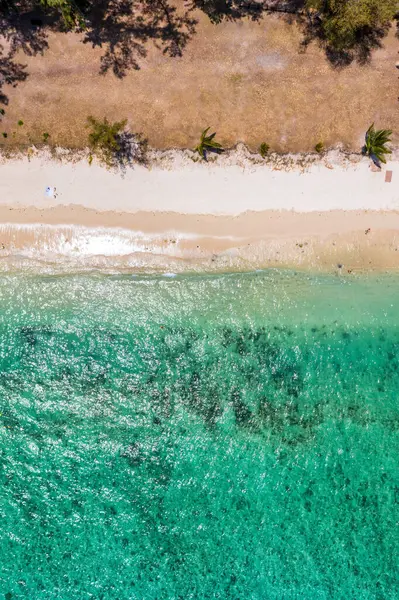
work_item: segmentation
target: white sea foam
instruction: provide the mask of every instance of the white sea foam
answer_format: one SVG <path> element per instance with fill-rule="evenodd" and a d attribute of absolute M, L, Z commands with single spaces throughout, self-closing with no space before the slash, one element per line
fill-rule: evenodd
<path fill-rule="evenodd" d="M 18 254 L 31 257 L 37 257 L 51 254 L 83 258 L 97 256 L 124 256 L 138 252 L 148 252 L 162 250 L 164 253 L 167 246 L 177 246 L 180 239 L 190 239 L 196 236 L 189 234 L 177 235 L 173 232 L 168 232 L 160 238 L 159 234 L 150 234 L 118 228 L 93 228 L 81 226 L 28 224 L 1 224 L 0 229 L 0 238 L 11 240 L 6 249 L 13 251 L 18 249 Z"/>
<path fill-rule="evenodd" d="M 171 258 L 182 258 L 179 243 L 182 239 L 190 239 L 196 236 L 186 234 L 177 236 L 175 232 L 162 233 L 162 237 L 158 234 L 151 234 L 119 228 L 91 227 L 64 225 L 22 224 L 6 224 L 0 225 L 0 270 L 11 270 L 30 267 L 35 270 L 46 271 L 51 270 L 62 271 L 94 269 L 118 271 L 120 269 L 142 269 L 153 260 L 161 270 L 167 270 L 167 265 Z"/>
<path fill-rule="evenodd" d="M 0 227 L 0 272 L 20 270 L 36 272 L 55 273 L 76 272 L 97 270 L 102 272 L 113 273 L 139 271 L 163 273 L 166 277 L 175 277 L 178 272 L 185 270 L 184 259 L 197 258 L 195 250 L 191 250 L 183 242 L 199 240 L 202 236 L 189 232 L 170 231 L 159 233 L 147 233 L 122 228 L 92 227 L 78 225 L 24 224 L 2 223 Z M 190 262 L 190 268 L 195 268 L 194 264 Z"/>

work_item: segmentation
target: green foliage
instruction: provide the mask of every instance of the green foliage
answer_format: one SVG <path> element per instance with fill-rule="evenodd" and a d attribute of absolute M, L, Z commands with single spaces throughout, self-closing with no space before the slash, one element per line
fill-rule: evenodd
<path fill-rule="evenodd" d="M 326 40 L 333 49 L 340 51 L 351 49 L 375 31 L 386 27 L 393 19 L 399 8 L 399 0 L 306 0 L 306 8 L 316 11 L 321 21 L 321 30 Z"/>
<path fill-rule="evenodd" d="M 265 158 L 269 151 L 270 147 L 267 143 L 263 142 L 260 146 L 259 148 L 259 152 L 263 159 L 264 158 Z"/>
<path fill-rule="evenodd" d="M 24 124 L 23 120 L 18 120 L 18 126 L 23 126 Z"/>
<path fill-rule="evenodd" d="M 208 16 L 212 23 L 218 24 L 225 20 L 232 20 L 243 19 L 247 17 L 253 20 L 259 20 L 266 7 L 262 1 L 258 0 L 191 0 L 191 6 L 201 10 Z"/>
<path fill-rule="evenodd" d="M 200 142 L 194 150 L 199 153 L 202 158 L 206 160 L 206 155 L 208 150 L 219 152 L 223 151 L 222 145 L 214 140 L 215 136 L 216 136 L 216 132 L 210 135 L 207 134 L 210 128 L 208 127 L 203 131 L 201 135 Z"/>
<path fill-rule="evenodd" d="M 4 116 L 5 114 L 5 110 L 2 108 L 0 108 L 0 115 Z"/>
<path fill-rule="evenodd" d="M 315 146 L 315 148 L 314 148 L 317 153 L 322 153 L 324 150 L 324 146 L 323 142 L 319 141 Z"/>
<path fill-rule="evenodd" d="M 45 144 L 48 140 L 50 136 L 50 134 L 46 132 L 45 131 L 42 135 L 43 139 L 43 141 Z"/>
<path fill-rule="evenodd" d="M 3 138 L 7 138 L 8 136 L 9 135 L 5 132 L 2 133 Z"/>
<path fill-rule="evenodd" d="M 60 11 L 65 25 L 67 29 L 71 29 L 75 27 L 79 27 L 84 28 L 84 18 L 83 9 L 86 4 L 86 0 L 40 0 L 40 2 L 44 8 L 54 8 Z"/>
<path fill-rule="evenodd" d="M 103 163 L 110 167 L 114 166 L 117 162 L 117 155 L 122 151 L 121 134 L 126 126 L 127 120 L 111 123 L 105 117 L 103 121 L 97 121 L 94 117 L 90 116 L 87 118 L 88 126 L 92 129 L 88 137 L 89 141 L 89 145 L 93 154 L 97 156 Z"/>
<path fill-rule="evenodd" d="M 365 145 L 363 149 L 363 153 L 369 156 L 377 163 L 386 163 L 385 154 L 391 154 L 391 150 L 385 145 L 390 141 L 390 137 L 392 134 L 392 130 L 375 130 L 373 123 L 366 132 L 365 139 Z"/>

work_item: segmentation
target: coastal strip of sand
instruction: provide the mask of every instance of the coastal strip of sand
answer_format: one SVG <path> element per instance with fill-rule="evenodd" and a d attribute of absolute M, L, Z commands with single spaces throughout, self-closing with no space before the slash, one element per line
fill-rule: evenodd
<path fill-rule="evenodd" d="M 77 270 L 100 269 L 115 271 L 181 272 L 283 267 L 335 270 L 343 274 L 369 269 L 386 270 L 399 268 L 399 161 L 397 156 L 381 170 L 374 170 L 366 158 L 347 159 L 336 153 L 331 153 L 318 160 L 307 161 L 285 159 L 261 163 L 249 160 L 241 155 L 220 157 L 212 163 L 194 162 L 190 156 L 181 152 L 151 164 L 151 168 L 140 166 L 121 172 L 113 172 L 95 164 L 89 165 L 84 158 L 75 162 L 51 159 L 45 155 L 3 160 L 0 166 L 0 269 L 29 268 Z"/>

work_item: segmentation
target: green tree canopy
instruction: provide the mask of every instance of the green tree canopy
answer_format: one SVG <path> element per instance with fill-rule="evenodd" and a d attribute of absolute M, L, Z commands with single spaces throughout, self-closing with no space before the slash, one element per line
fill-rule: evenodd
<path fill-rule="evenodd" d="M 306 0 L 306 5 L 308 9 L 315 11 L 320 19 L 321 29 L 326 40 L 332 48 L 343 51 L 351 49 L 374 34 L 384 33 L 380 30 L 387 28 L 399 10 L 399 0 Z"/>
<path fill-rule="evenodd" d="M 40 4 L 45 8 L 54 8 L 59 9 L 67 28 L 71 28 L 77 25 L 83 26 L 84 22 L 84 10 L 87 8 L 88 4 L 87 0 L 40 0 Z"/>

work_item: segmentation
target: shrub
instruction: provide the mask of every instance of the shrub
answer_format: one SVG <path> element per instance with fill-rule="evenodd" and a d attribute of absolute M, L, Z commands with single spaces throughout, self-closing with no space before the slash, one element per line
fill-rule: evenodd
<path fill-rule="evenodd" d="M 147 141 L 139 134 L 132 134 L 124 128 L 126 128 L 127 120 L 111 123 L 105 117 L 103 121 L 99 121 L 90 115 L 87 120 L 91 131 L 89 134 L 89 144 L 91 152 L 95 156 L 108 167 L 124 167 L 133 162 L 146 163 Z"/>
<path fill-rule="evenodd" d="M 90 115 L 87 120 L 91 131 L 89 134 L 89 145 L 95 155 L 108 166 L 113 166 L 115 159 L 115 157 L 121 149 L 120 140 L 120 134 L 127 124 L 127 120 L 111 123 L 105 117 L 103 121 L 98 121 Z"/>
<path fill-rule="evenodd" d="M 319 141 L 315 146 L 315 151 L 320 154 L 321 153 L 324 151 L 324 146 L 323 142 Z"/>
<path fill-rule="evenodd" d="M 23 126 L 24 124 L 23 120 L 18 120 L 18 126 Z"/>

